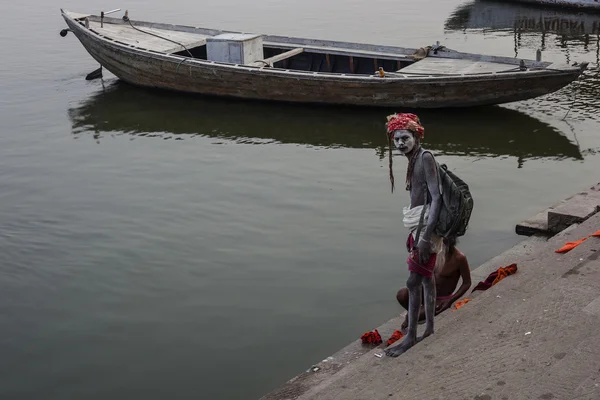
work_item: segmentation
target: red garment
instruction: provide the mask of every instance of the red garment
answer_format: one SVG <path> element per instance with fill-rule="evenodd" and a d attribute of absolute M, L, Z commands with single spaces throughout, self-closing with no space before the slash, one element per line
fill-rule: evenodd
<path fill-rule="evenodd" d="M 382 338 L 376 328 L 374 331 L 364 333 L 361 337 L 362 343 L 365 344 L 373 344 L 377 345 L 381 343 L 382 343 Z"/>
<path fill-rule="evenodd" d="M 418 253 L 418 249 L 414 248 L 414 239 L 411 232 L 408 237 L 407 244 L 407 248 L 409 249 L 410 253 L 407 259 L 408 269 L 411 272 L 415 272 L 425 277 L 430 278 L 432 277 L 437 257 L 437 253 L 431 253 L 429 258 L 425 264 L 420 264 L 419 259 Z"/>
<path fill-rule="evenodd" d="M 422 140 L 424 136 L 424 129 L 421 124 L 419 118 L 415 114 L 409 113 L 401 113 L 399 114 L 395 114 L 388 116 L 388 121 L 386 125 L 388 135 L 390 135 L 396 130 L 408 130 L 412 132 L 417 135 Z"/>
<path fill-rule="evenodd" d="M 396 330 L 386 342 L 386 346 L 389 346 L 404 337 L 404 334 L 402 333 L 398 330 Z"/>
<path fill-rule="evenodd" d="M 477 290 L 481 290 L 484 291 L 488 289 L 497 283 L 501 280 L 508 276 L 516 273 L 518 269 L 516 264 L 512 264 L 506 267 L 500 267 L 495 271 L 488 275 L 488 276 L 485 280 L 478 283 L 471 293 Z"/>

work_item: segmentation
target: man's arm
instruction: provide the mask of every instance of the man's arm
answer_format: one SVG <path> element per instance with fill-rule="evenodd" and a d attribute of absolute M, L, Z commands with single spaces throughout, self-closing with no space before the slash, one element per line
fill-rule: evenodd
<path fill-rule="evenodd" d="M 436 315 L 444 311 L 449 308 L 459 299 L 467 292 L 471 285 L 471 275 L 470 270 L 467 259 L 463 254 L 458 261 L 458 266 L 462 280 L 462 283 L 458 290 L 455 292 L 451 298 L 440 303 L 436 308 Z"/>
<path fill-rule="evenodd" d="M 469 265 L 466 256 L 462 255 L 459 264 L 459 268 L 462 280 L 462 284 L 452 297 L 452 304 L 460 298 L 467 292 L 471 285 L 471 275 Z"/>

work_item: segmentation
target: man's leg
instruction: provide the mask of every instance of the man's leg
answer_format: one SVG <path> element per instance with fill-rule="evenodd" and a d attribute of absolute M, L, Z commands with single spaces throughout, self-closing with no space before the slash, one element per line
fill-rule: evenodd
<path fill-rule="evenodd" d="M 409 299 L 408 298 L 408 289 L 406 288 L 401 288 L 397 293 L 396 298 L 398 302 L 404 309 L 408 310 Z"/>
<path fill-rule="evenodd" d="M 404 309 L 408 311 L 409 305 L 409 293 L 407 288 L 401 288 L 397 293 L 396 298 L 398 302 Z M 403 333 L 405 331 L 408 325 L 408 313 L 407 313 L 403 322 L 400 329 Z"/>
<path fill-rule="evenodd" d="M 436 301 L 436 296 L 435 277 L 433 276 L 430 278 L 423 278 L 424 298 L 424 303 L 426 323 L 426 327 L 422 337 L 419 338 L 419 341 L 433 334 L 434 332 L 434 320 Z"/>
<path fill-rule="evenodd" d="M 407 288 L 401 288 L 397 293 L 396 298 L 398 302 L 404 309 L 408 311 L 409 307 L 409 292 Z M 418 321 L 421 322 L 425 321 L 425 311 L 423 305 L 423 300 L 421 300 L 421 305 L 419 313 L 419 317 Z M 404 319 L 400 329 L 404 334 L 408 326 L 408 312 L 407 312 Z M 422 299 L 424 298 L 423 289 L 422 292 Z"/>
<path fill-rule="evenodd" d="M 402 354 L 416 343 L 417 325 L 421 302 L 421 289 L 423 277 L 415 272 L 411 272 L 407 281 L 407 287 L 409 296 L 408 313 L 408 332 L 400 344 L 390 348 L 385 351 L 388 356 L 396 357 Z"/>

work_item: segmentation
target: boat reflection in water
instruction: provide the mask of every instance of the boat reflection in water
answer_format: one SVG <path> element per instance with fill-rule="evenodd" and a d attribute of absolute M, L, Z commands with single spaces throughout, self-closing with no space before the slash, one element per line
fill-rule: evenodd
<path fill-rule="evenodd" d="M 514 55 L 518 58 L 520 50 L 527 49 L 530 53 L 539 49 L 544 53 L 543 58 L 559 58 L 570 63 L 575 59 L 590 62 L 588 68 L 580 78 L 562 90 L 529 102 L 530 108 L 538 112 L 553 114 L 573 111 L 570 115 L 584 119 L 600 121 L 600 13 L 581 12 L 491 0 L 476 0 L 458 7 L 445 22 L 445 30 L 449 33 L 461 33 L 465 35 L 494 35 L 498 38 L 512 35 Z"/>
<path fill-rule="evenodd" d="M 187 139 L 198 135 L 244 143 L 286 143 L 329 148 L 358 148 L 373 149 L 380 158 L 386 157 L 385 117 L 397 110 L 332 107 L 318 107 L 223 100 L 159 92 L 137 88 L 118 81 L 68 111 L 75 135 L 91 134 L 100 141 L 105 133 L 144 137 L 153 136 L 165 139 Z M 481 157 L 512 156 L 517 158 L 519 167 L 526 158 L 582 159 L 579 148 L 554 128 L 523 113 L 501 107 L 485 107 L 476 109 L 418 111 L 427 132 L 425 145 L 439 153 L 449 155 L 465 155 Z"/>
<path fill-rule="evenodd" d="M 526 5 L 490 0 L 476 0 L 476 1 L 462 5 L 454 11 L 445 23 L 445 29 L 449 31 L 460 31 L 471 29 L 486 31 L 507 31 L 515 33 L 515 52 L 517 57 L 519 48 L 533 46 L 542 50 L 546 49 L 548 40 L 556 39 L 561 47 L 582 45 L 585 51 L 596 49 L 596 64 L 598 64 L 598 53 L 600 38 L 600 13 L 566 11 L 554 8 L 548 8 L 532 5 Z M 539 41 L 520 43 L 521 34 L 537 34 Z"/>

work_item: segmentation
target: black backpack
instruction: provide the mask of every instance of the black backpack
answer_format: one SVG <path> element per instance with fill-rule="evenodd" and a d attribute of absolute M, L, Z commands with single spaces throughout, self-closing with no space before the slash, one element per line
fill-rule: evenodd
<path fill-rule="evenodd" d="M 473 208 L 473 200 L 468 185 L 454 173 L 449 170 L 445 164 L 440 165 L 435 161 L 438 168 L 439 188 L 442 200 L 441 208 L 437 224 L 435 228 L 435 233 L 442 238 L 455 238 L 465 235 Z M 419 232 L 423 225 L 424 213 L 425 208 L 423 208 L 416 241 L 418 241 Z M 425 184 L 426 195 L 427 203 L 430 199 L 429 192 Z"/>

